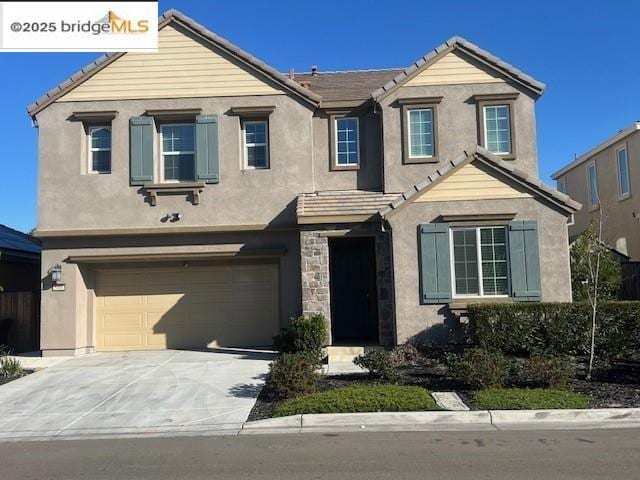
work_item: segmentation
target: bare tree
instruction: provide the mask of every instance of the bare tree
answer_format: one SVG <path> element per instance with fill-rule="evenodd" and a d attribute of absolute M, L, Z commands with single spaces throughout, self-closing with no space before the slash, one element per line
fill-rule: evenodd
<path fill-rule="evenodd" d="M 598 296 L 599 290 L 600 268 L 603 247 L 602 238 L 602 229 L 604 221 L 604 216 L 602 210 L 600 210 L 597 223 L 597 234 L 594 242 L 591 242 L 593 246 L 592 252 L 587 256 L 587 264 L 591 281 L 591 288 L 587 288 L 588 296 L 591 307 L 591 327 L 590 346 L 588 370 L 586 377 L 587 381 L 591 381 L 593 369 L 593 365 L 595 356 L 595 339 L 597 324 L 596 320 L 597 318 Z"/>

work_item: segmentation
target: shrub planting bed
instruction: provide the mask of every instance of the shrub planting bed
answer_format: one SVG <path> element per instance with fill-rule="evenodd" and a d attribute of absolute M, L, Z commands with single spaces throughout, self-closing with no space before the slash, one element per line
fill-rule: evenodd
<path fill-rule="evenodd" d="M 488 389 L 475 391 L 470 396 L 472 402 L 472 406 L 478 409 L 501 410 L 536 409 L 579 409 L 588 408 L 590 401 L 590 397 L 585 394 L 563 389 L 538 388 L 534 389 L 520 388 L 502 388 L 498 389 Z"/>

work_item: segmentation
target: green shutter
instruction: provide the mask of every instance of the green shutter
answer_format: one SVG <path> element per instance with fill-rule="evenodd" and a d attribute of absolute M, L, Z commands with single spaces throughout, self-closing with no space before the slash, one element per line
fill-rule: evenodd
<path fill-rule="evenodd" d="M 142 185 L 146 183 L 153 182 L 153 118 L 144 116 L 142 117 L 132 117 L 130 120 L 130 181 L 131 185 Z"/>
<path fill-rule="evenodd" d="M 509 223 L 509 257 L 511 276 L 511 296 L 518 301 L 541 301 L 540 271 L 537 222 L 533 220 L 518 220 Z"/>
<path fill-rule="evenodd" d="M 197 180 L 209 183 L 218 183 L 220 179 L 219 170 L 218 135 L 218 119 L 216 115 L 200 115 L 196 117 L 196 162 Z"/>
<path fill-rule="evenodd" d="M 420 257 L 420 280 L 421 304 L 435 304 L 448 302 L 452 299 L 451 286 L 451 278 L 449 232 L 449 225 L 444 222 L 419 225 Z"/>

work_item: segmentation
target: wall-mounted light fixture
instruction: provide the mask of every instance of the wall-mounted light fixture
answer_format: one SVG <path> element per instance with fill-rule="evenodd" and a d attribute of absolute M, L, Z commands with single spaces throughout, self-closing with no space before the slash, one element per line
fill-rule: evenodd
<path fill-rule="evenodd" d="M 64 290 L 64 284 L 61 282 L 62 278 L 62 269 L 60 264 L 56 264 L 48 270 L 51 279 L 52 285 L 52 290 Z"/>

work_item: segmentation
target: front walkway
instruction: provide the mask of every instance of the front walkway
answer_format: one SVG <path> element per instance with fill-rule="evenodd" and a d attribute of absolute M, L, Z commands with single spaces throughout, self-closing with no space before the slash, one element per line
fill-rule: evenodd
<path fill-rule="evenodd" d="M 228 429 L 237 430 L 247 418 L 261 389 L 273 354 L 259 351 L 219 349 L 208 351 L 166 351 L 101 353 L 73 358 L 0 387 L 0 404 L 2 408 L 0 419 L 0 438 L 76 436 L 86 434 L 101 435 L 199 431 Z"/>

